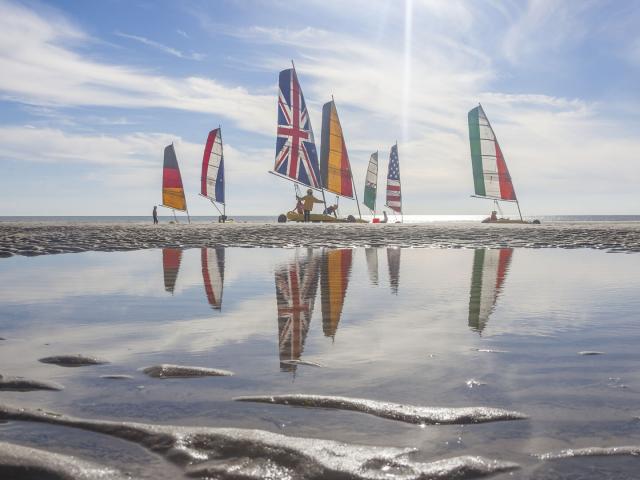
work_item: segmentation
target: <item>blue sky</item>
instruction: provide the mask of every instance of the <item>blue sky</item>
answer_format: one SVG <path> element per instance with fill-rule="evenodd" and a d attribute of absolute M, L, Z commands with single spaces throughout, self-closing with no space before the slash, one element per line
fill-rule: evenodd
<path fill-rule="evenodd" d="M 466 112 L 481 101 L 496 131 L 525 214 L 640 214 L 640 3 L 629 0 L 521 0 L 310 1 L 306 2 L 222 1 L 159 2 L 122 0 L 37 2 L 0 0 L 0 158 L 3 174 L 0 215 L 145 215 L 160 199 L 162 152 L 166 143 L 175 142 L 191 214 L 212 214 L 212 206 L 198 195 L 200 161 L 208 130 L 223 125 L 229 214 L 278 214 L 293 206 L 293 186 L 268 174 L 275 155 L 277 74 L 294 59 L 318 141 L 321 105 L 334 95 L 345 134 L 358 191 L 361 195 L 369 153 L 379 149 L 384 177 L 389 147 L 398 139 L 406 214 L 486 214 L 490 203 L 473 198 Z M 356 210 L 352 202 L 343 201 L 344 214 Z"/>

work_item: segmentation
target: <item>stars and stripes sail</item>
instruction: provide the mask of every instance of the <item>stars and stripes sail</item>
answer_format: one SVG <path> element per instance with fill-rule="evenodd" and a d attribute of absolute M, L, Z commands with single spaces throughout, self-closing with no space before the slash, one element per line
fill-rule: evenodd
<path fill-rule="evenodd" d="M 323 326 L 324 335 L 328 337 L 334 337 L 336 333 L 341 317 L 350 276 L 351 272 L 353 249 L 333 249 L 324 252 L 322 260 L 322 272 L 321 291 Z"/>
<path fill-rule="evenodd" d="M 204 151 L 202 163 L 201 176 L 201 195 L 221 204 L 225 205 L 225 178 L 223 148 L 222 139 L 221 128 L 217 128 L 209 132 Z"/>
<path fill-rule="evenodd" d="M 386 196 L 386 206 L 398 213 L 402 213 L 402 202 L 401 191 L 400 172 L 397 143 L 391 147 L 387 179 Z"/>
<path fill-rule="evenodd" d="M 401 249 L 397 247 L 387 247 L 387 258 L 389 273 L 389 280 L 392 292 L 397 295 L 399 285 L 400 263 Z"/>
<path fill-rule="evenodd" d="M 163 248 L 162 255 L 164 283 L 165 291 L 172 293 L 174 292 L 178 274 L 180 268 L 182 253 L 182 249 L 168 248 Z"/>
<path fill-rule="evenodd" d="M 201 248 L 201 267 L 205 291 L 209 305 L 214 309 L 221 310 L 224 281 L 224 273 L 225 251 L 224 247 L 217 247 L 215 248 Z"/>
<path fill-rule="evenodd" d="M 468 324 L 471 329 L 480 332 L 484 329 L 495 306 L 504 284 L 514 249 L 508 248 L 501 249 L 475 249 L 474 255 L 469 307 Z"/>
<path fill-rule="evenodd" d="M 303 94 L 294 68 L 280 71 L 279 80 L 278 113 L 278 122 L 275 163 L 273 173 L 310 187 L 318 189 L 322 188 L 317 152 L 310 120 Z"/>
<path fill-rule="evenodd" d="M 338 195 L 350 198 L 354 198 L 352 174 L 342 128 L 339 119 L 334 101 L 333 100 L 324 104 L 322 116 L 320 168 L 322 179 L 322 185 L 325 190 L 332 192 Z"/>
<path fill-rule="evenodd" d="M 278 321 L 280 367 L 282 371 L 296 372 L 296 365 L 281 363 L 290 360 L 300 360 L 311 321 L 319 279 L 320 265 L 320 256 L 309 249 L 308 255 L 304 258 L 299 258 L 297 254 L 292 262 L 276 270 L 275 275 Z"/>
<path fill-rule="evenodd" d="M 517 201 L 513 184 L 503 154 L 493 130 L 481 105 L 479 105 L 468 112 L 469 135 L 475 195 L 500 200 Z"/>
<path fill-rule="evenodd" d="M 369 162 L 366 175 L 363 204 L 368 207 L 371 211 L 375 213 L 377 192 L 378 168 L 378 151 L 372 153 Z"/>
<path fill-rule="evenodd" d="M 176 210 L 187 211 L 185 195 L 179 167 L 173 143 L 164 149 L 163 181 L 162 186 L 162 205 Z"/>

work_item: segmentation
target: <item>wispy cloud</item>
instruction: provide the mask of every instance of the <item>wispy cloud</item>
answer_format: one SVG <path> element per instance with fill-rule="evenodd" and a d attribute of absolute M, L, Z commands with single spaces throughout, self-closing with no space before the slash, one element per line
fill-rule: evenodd
<path fill-rule="evenodd" d="M 193 53 L 185 53 L 175 48 L 168 46 L 156 41 L 140 36 L 119 32 L 115 32 L 116 35 L 122 38 L 133 40 L 161 51 L 168 54 L 182 59 L 186 59 L 200 61 L 204 59 L 206 55 L 199 53 L 191 52 Z M 178 32 L 182 32 L 179 29 Z"/>
<path fill-rule="evenodd" d="M 181 36 L 187 39 L 191 38 L 190 37 L 186 32 L 180 29 L 176 29 L 176 33 Z"/>

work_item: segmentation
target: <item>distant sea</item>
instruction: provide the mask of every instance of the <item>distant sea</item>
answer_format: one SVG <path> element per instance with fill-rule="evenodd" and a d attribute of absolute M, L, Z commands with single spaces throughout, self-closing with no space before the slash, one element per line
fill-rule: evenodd
<path fill-rule="evenodd" d="M 151 222 L 151 215 L 147 216 L 0 216 L 0 222 L 29 222 L 40 223 L 44 222 L 59 223 L 103 223 L 107 222 L 120 223 L 140 223 Z M 538 219 L 544 222 L 640 222 L 640 215 L 541 215 L 539 216 L 526 216 L 528 220 Z M 446 222 L 468 222 L 475 223 L 484 219 L 487 215 L 404 215 L 404 223 L 416 224 Z M 262 216 L 250 216 L 243 215 L 230 217 L 236 222 L 249 223 L 276 223 L 276 217 L 272 215 Z M 198 223 L 217 222 L 217 216 L 191 216 L 191 222 Z M 159 216 L 160 222 L 167 222 L 173 220 L 173 216 Z M 178 220 L 186 223 L 186 216 L 178 215 Z M 389 216 L 390 221 L 400 220 L 400 217 Z M 371 220 L 371 215 L 362 215 L 364 219 Z"/>

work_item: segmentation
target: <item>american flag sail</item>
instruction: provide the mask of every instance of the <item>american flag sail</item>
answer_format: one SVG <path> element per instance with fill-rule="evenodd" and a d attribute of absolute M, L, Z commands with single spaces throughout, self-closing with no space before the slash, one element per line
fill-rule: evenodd
<path fill-rule="evenodd" d="M 278 121 L 275 165 L 272 172 L 313 188 L 321 189 L 321 179 L 317 152 L 309 116 L 303 94 L 294 67 L 280 72 L 279 78 Z"/>
<path fill-rule="evenodd" d="M 400 172 L 398 154 L 397 144 L 391 147 L 389 162 L 387 181 L 386 202 L 386 206 L 398 213 L 402 213 L 401 187 L 400 178 Z"/>
<path fill-rule="evenodd" d="M 278 319 L 280 367 L 282 371 L 296 372 L 296 365 L 281 363 L 290 360 L 300 360 L 309 328 L 314 306 L 319 278 L 320 268 L 320 257 L 309 250 L 308 255 L 304 258 L 295 257 L 294 261 L 276 271 L 275 276 Z"/>
<path fill-rule="evenodd" d="M 399 282 L 401 249 L 398 247 L 387 247 L 387 257 L 389 272 L 389 279 L 392 292 L 397 295 L 398 293 Z"/>

